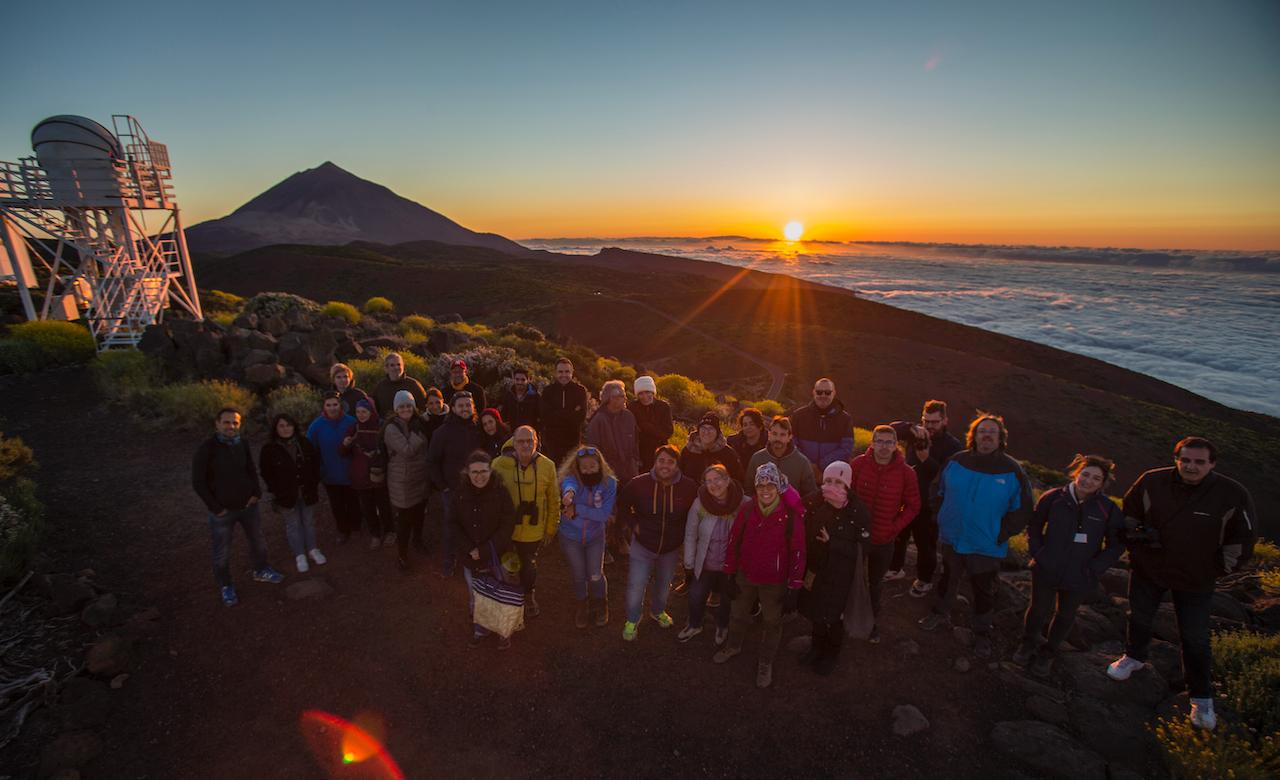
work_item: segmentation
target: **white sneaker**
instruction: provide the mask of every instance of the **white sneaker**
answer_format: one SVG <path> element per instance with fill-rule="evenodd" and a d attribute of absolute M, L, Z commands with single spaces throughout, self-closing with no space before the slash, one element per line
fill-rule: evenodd
<path fill-rule="evenodd" d="M 318 548 L 316 549 L 312 549 L 309 553 L 312 561 L 318 565 L 323 565 L 327 563 L 327 559 Z"/>
<path fill-rule="evenodd" d="M 725 628 L 724 629 L 717 627 L 715 635 L 715 645 L 718 647 L 723 645 L 727 639 L 729 629 Z"/>
<path fill-rule="evenodd" d="M 1192 698 L 1190 719 L 1193 726 L 1211 731 L 1216 727 L 1216 716 L 1211 698 Z"/>
<path fill-rule="evenodd" d="M 678 641 L 685 642 L 702 633 L 703 629 L 701 626 L 696 627 L 687 625 L 677 634 Z"/>
<path fill-rule="evenodd" d="M 1107 667 L 1107 675 L 1112 679 L 1119 681 L 1123 681 L 1129 679 L 1132 673 L 1143 668 L 1145 663 L 1132 658 L 1125 654 Z"/>
<path fill-rule="evenodd" d="M 908 595 L 917 598 L 923 598 L 931 591 L 933 587 L 932 583 L 924 582 L 916 578 L 913 582 Z"/>
<path fill-rule="evenodd" d="M 306 555 L 297 555 L 295 559 L 296 566 L 299 573 L 304 573 L 308 571 L 309 567 Z"/>
<path fill-rule="evenodd" d="M 883 575 L 882 580 L 884 582 L 898 581 L 906 577 L 905 570 L 901 569 L 897 570 L 889 570 Z"/>

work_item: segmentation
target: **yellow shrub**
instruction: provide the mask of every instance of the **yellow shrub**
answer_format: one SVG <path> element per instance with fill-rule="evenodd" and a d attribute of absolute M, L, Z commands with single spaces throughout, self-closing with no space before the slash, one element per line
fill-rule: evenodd
<path fill-rule="evenodd" d="M 374 353 L 374 357 L 352 360 L 348 362 L 355 375 L 356 386 L 368 392 L 372 392 L 373 388 L 386 377 L 383 365 L 384 359 L 391 350 L 387 348 L 379 348 Z M 405 350 L 399 352 L 404 362 L 406 375 L 418 380 L 425 387 L 429 387 L 433 384 L 432 373 L 423 358 L 409 351 Z"/>
<path fill-rule="evenodd" d="M 329 301 L 322 307 L 321 312 L 322 316 L 332 317 L 344 320 L 351 324 L 357 324 L 361 321 L 362 317 L 361 313 L 352 305 L 347 303 L 336 301 Z"/>
<path fill-rule="evenodd" d="M 147 391 L 159 382 L 160 372 L 154 361 L 142 352 L 131 349 L 125 350 L 109 350 L 98 354 L 91 366 L 95 383 L 103 394 L 111 400 L 124 401 L 137 394 Z"/>
<path fill-rule="evenodd" d="M 26 322 L 14 325 L 9 330 L 10 339 L 28 342 L 39 348 L 42 366 L 60 366 L 86 362 L 94 358 L 97 350 L 95 340 L 87 328 L 78 323 L 48 320 Z"/>
<path fill-rule="evenodd" d="M 1270 541 L 1259 540 L 1254 548 L 1254 559 L 1258 566 L 1267 568 L 1280 566 L 1280 548 L 1274 542 Z"/>
<path fill-rule="evenodd" d="M 716 397 L 702 383 L 679 374 L 668 374 L 655 377 L 659 396 L 667 401 L 672 409 L 673 416 L 683 419 L 696 419 L 707 411 L 716 408 Z"/>
<path fill-rule="evenodd" d="M 213 429 L 216 414 L 221 408 L 232 407 L 239 409 L 246 427 L 256 398 L 251 391 L 233 382 L 222 380 L 208 380 L 198 382 L 180 383 L 157 388 L 145 394 L 146 400 L 143 405 L 161 424 L 187 430 Z"/>
<path fill-rule="evenodd" d="M 392 313 L 394 310 L 394 304 L 388 299 L 384 297 L 376 296 L 368 299 L 363 306 L 363 311 L 368 314 L 373 314 Z"/>
<path fill-rule="evenodd" d="M 413 314 L 405 317 L 400 320 L 397 327 L 399 332 L 403 335 L 407 336 L 411 333 L 415 333 L 428 334 L 436 325 L 435 321 L 429 317 Z"/>

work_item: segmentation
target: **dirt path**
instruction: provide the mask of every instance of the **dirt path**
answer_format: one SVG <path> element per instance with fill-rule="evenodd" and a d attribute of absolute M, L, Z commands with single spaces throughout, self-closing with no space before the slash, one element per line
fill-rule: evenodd
<path fill-rule="evenodd" d="M 686 645 L 646 621 L 634 645 L 620 641 L 625 563 L 608 568 L 613 622 L 604 630 L 576 631 L 572 626 L 567 570 L 554 546 L 544 552 L 539 591 L 544 614 L 516 637 L 511 652 L 469 648 L 463 580 L 440 581 L 422 566 L 408 578 L 396 573 L 391 552 L 366 550 L 363 537 L 337 548 L 327 510 L 321 512 L 321 545 L 332 561 L 315 573 L 336 588 L 326 600 L 289 602 L 282 587 L 249 583 L 244 539 L 236 538 L 232 557 L 242 604 L 230 610 L 219 605 L 210 570 L 207 532 L 201 508 L 189 487 L 189 459 L 200 435 L 144 432 L 101 403 L 83 371 L 38 376 L 6 387 L 8 431 L 27 439 L 41 462 L 40 482 L 53 527 L 47 547 L 60 566 L 97 569 L 99 583 L 161 609 L 164 631 L 141 647 L 103 735 L 109 750 L 87 767 L 85 778 L 308 778 L 324 776 L 299 731 L 300 712 L 319 708 L 348 718 L 367 711 L 385 720 L 388 748 L 408 777 L 715 776 L 1017 777 L 984 742 L 995 721 L 1023 717 L 1021 700 L 983 669 L 960 675 L 948 667 L 961 648 L 948 636 L 923 635 L 913 624 L 927 609 L 898 583 L 887 594 L 881 646 L 851 643 L 835 676 L 823 680 L 800 668 L 787 650 L 780 652 L 772 690 L 754 688 L 755 631 L 748 637 L 748 651 L 723 668 L 712 664 L 710 631 Z M 890 733 L 890 711 L 903 702 L 918 706 L 932 722 L 930 730 L 905 739 Z M 292 573 L 279 520 L 266 523 L 272 562 Z M 673 597 L 672 611 L 679 627 L 687 614 L 682 598 Z M 898 643 L 904 638 L 919 642 L 920 655 L 905 655 Z M 783 643 L 802 631 L 803 619 L 787 625 Z"/>

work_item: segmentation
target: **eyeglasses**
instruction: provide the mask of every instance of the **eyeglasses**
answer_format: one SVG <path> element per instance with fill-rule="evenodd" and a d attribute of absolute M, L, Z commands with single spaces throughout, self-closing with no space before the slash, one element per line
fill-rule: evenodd
<path fill-rule="evenodd" d="M 834 390 L 815 390 L 814 393 L 815 395 L 824 396 L 829 396 L 834 395 Z"/>
<path fill-rule="evenodd" d="M 578 450 L 576 454 L 577 457 L 583 457 L 596 456 L 598 452 L 597 448 L 588 446 Z"/>

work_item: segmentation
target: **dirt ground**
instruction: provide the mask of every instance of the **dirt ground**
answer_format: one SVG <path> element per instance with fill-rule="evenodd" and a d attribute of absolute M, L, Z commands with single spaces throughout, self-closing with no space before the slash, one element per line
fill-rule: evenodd
<path fill-rule="evenodd" d="M 409 577 L 398 573 L 390 550 L 370 551 L 363 536 L 339 548 L 327 509 L 320 511 L 321 546 L 331 561 L 306 575 L 294 574 L 280 519 L 265 515 L 271 560 L 288 578 L 323 577 L 336 591 L 324 600 L 287 601 L 283 586 L 251 583 L 245 541 L 237 534 L 232 559 L 242 603 L 229 610 L 219 603 L 210 568 L 208 533 L 203 509 L 190 487 L 189 459 L 203 434 L 148 433 L 102 402 L 82 370 L 44 374 L 6 387 L 5 431 L 25 438 L 42 465 L 38 478 L 52 526 L 47 548 L 56 567 L 96 569 L 99 585 L 161 609 L 163 633 L 142 643 L 103 735 L 108 748 L 84 772 L 90 778 L 309 778 L 326 776 L 325 766 L 311 755 L 298 723 L 302 712 L 317 708 L 346 718 L 373 712 L 385 722 L 387 748 L 408 777 L 710 776 L 717 777 L 1019 777 L 985 740 L 995 721 L 1026 717 L 1020 697 L 982 667 L 963 675 L 948 668 L 962 649 L 949 635 L 926 635 L 914 626 L 927 603 L 907 597 L 903 581 L 887 588 L 880 646 L 850 642 L 834 676 L 820 679 L 798 665 L 784 643 L 807 629 L 803 618 L 787 624 L 771 690 L 754 688 L 756 630 L 748 637 L 747 652 L 725 666 L 714 666 L 710 630 L 684 646 L 649 620 L 642 624 L 638 641 L 627 645 L 620 638 L 626 567 L 621 561 L 608 568 L 612 621 L 606 629 L 574 630 L 567 568 L 554 545 L 542 553 L 539 594 L 544 613 L 514 638 L 512 650 L 471 649 L 463 579 L 439 580 L 422 561 Z M 891 734 L 891 709 L 898 704 L 915 704 L 932 723 L 928 730 L 905 739 Z M 672 596 L 677 628 L 687 615 L 683 597 Z M 904 656 L 897 643 L 916 639 L 921 654 Z"/>

